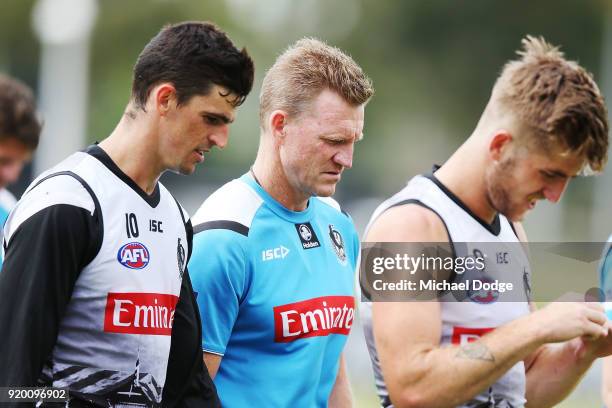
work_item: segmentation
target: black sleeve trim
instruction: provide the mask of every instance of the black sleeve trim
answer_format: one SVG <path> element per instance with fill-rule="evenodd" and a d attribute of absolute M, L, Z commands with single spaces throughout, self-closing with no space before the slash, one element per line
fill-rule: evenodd
<path fill-rule="evenodd" d="M 177 199 L 173 196 L 171 195 L 175 202 L 177 206 L 183 222 L 183 224 L 187 224 L 186 223 L 185 214 L 184 216 L 183 210 L 180 204 Z"/>
<path fill-rule="evenodd" d="M 248 236 L 249 232 L 249 228 L 242 224 L 234 221 L 224 220 L 216 220 L 202 223 L 197 225 L 192 228 L 195 235 L 203 231 L 217 229 L 223 229 L 230 230 L 245 236 Z"/>
<path fill-rule="evenodd" d="M 188 252 L 187 259 L 185 265 L 187 265 L 191 257 L 193 250 L 193 238 L 194 234 L 193 227 L 190 219 L 185 225 L 186 229 L 187 238 L 188 244 Z"/>

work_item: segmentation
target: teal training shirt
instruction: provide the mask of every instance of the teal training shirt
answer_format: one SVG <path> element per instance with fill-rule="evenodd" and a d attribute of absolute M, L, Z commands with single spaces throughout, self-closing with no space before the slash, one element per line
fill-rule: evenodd
<path fill-rule="evenodd" d="M 290 211 L 278 203 L 248 174 L 223 186 L 208 198 L 193 218 L 194 232 L 194 246 L 189 268 L 200 311 L 203 328 L 203 351 L 223 356 L 215 381 L 223 407 L 284 407 L 302 408 L 325 407 L 337 375 L 339 359 L 354 318 L 354 278 L 359 250 L 358 236 L 349 216 L 341 212 L 336 202 L 328 198 L 311 197 L 306 210 L 299 212 Z"/>

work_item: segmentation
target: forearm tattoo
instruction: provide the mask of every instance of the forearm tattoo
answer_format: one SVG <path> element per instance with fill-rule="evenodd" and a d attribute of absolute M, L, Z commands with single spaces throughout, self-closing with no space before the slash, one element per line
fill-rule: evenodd
<path fill-rule="evenodd" d="M 493 355 L 486 345 L 480 342 L 473 342 L 460 347 L 456 355 L 457 358 L 465 358 L 469 359 L 487 361 L 494 362 L 495 360 Z"/>

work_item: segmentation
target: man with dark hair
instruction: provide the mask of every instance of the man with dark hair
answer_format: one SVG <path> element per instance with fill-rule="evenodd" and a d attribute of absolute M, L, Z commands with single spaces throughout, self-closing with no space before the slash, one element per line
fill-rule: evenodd
<path fill-rule="evenodd" d="M 200 319 L 186 266 L 191 252 L 192 227 L 187 213 L 157 180 L 166 169 L 190 175 L 212 147 L 222 148 L 227 144 L 229 124 L 234 120 L 235 110 L 252 89 L 253 63 L 245 50 L 238 51 L 224 33 L 210 23 L 191 22 L 167 26 L 144 48 L 135 65 L 133 95 L 122 118 L 110 136 L 98 144 L 76 153 L 34 180 L 7 220 L 5 238 L 6 258 L 0 281 L 0 386 L 32 386 L 38 384 L 69 389 L 71 406 L 219 406 L 216 391 L 202 362 Z"/>
<path fill-rule="evenodd" d="M 134 78 L 132 86 L 132 96 L 134 108 L 144 109 L 151 89 L 158 82 L 172 82 L 176 88 L 177 102 L 181 106 L 194 95 L 208 93 L 215 84 L 223 86 L 228 93 L 224 95 L 235 106 L 241 106 L 252 86 L 254 67 L 245 49 L 241 51 L 227 52 L 233 48 L 231 40 L 211 24 L 200 25 L 187 23 L 170 31 L 163 31 L 148 43 L 140 55 L 134 68 Z M 201 43 L 203 35 L 207 41 Z M 209 47 L 212 42 L 215 46 Z"/>
<path fill-rule="evenodd" d="M 17 80 L 4 75 L 0 74 L 0 226 L 3 226 L 10 211 L 14 206 L 16 202 L 15 198 L 5 187 L 18 179 L 24 165 L 31 157 L 38 144 L 41 129 L 41 125 L 37 115 L 34 96 L 29 88 L 24 84 Z M 2 263 L 2 258 L 0 254 L 0 268 Z"/>
<path fill-rule="evenodd" d="M 520 221 L 538 200 L 559 201 L 570 180 L 578 175 L 602 171 L 606 163 L 608 146 L 608 123 L 604 100 L 591 75 L 576 63 L 565 59 L 562 53 L 542 39 L 528 36 L 524 39 L 520 57 L 506 64 L 493 89 L 488 103 L 474 131 L 443 165 L 429 173 L 414 177 L 402 190 L 379 206 L 366 229 L 365 242 L 450 243 L 455 260 L 479 260 L 486 266 L 455 273 L 446 281 L 465 285 L 463 292 L 445 290 L 432 300 L 395 302 L 383 301 L 362 304 L 362 319 L 375 373 L 378 392 L 383 407 L 553 407 L 568 395 L 595 359 L 612 353 L 612 339 L 602 306 L 594 303 L 553 302 L 537 311 L 530 299 L 530 264 L 523 247 L 526 237 Z M 514 283 L 514 291 L 470 289 L 470 283 L 479 279 L 490 282 Z M 428 273 L 421 269 L 410 274 Z"/>

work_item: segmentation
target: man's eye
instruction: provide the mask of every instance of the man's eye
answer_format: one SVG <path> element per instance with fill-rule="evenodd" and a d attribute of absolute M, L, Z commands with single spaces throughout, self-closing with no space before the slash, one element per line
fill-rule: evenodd
<path fill-rule="evenodd" d="M 208 115 L 204 117 L 206 122 L 211 125 L 217 125 L 221 124 L 221 120 L 219 118 L 212 116 L 208 116 Z"/>

